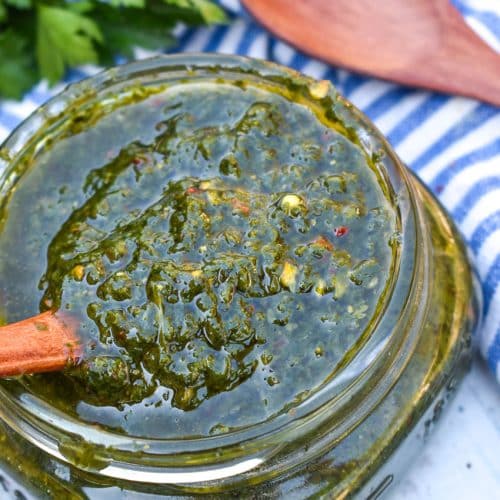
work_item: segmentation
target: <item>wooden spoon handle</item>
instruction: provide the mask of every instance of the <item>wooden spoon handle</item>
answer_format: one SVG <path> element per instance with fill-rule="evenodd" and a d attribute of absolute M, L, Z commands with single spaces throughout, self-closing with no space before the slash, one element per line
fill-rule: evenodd
<path fill-rule="evenodd" d="M 68 361 L 76 361 L 81 355 L 81 347 L 77 336 L 75 322 L 68 316 L 48 311 L 34 317 L 15 323 L 0 327 L 0 377 L 61 370 L 67 365 Z"/>

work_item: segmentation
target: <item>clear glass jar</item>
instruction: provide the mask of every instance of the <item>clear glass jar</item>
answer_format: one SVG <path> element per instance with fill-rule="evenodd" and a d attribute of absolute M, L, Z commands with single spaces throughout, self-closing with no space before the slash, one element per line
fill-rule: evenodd
<path fill-rule="evenodd" d="M 336 111 L 356 135 L 361 147 L 370 154 L 377 154 L 379 173 L 391 186 L 389 196 L 398 212 L 400 228 L 394 273 L 389 279 L 389 291 L 379 315 L 372 321 L 370 330 L 338 371 L 320 390 L 292 410 L 268 421 L 226 434 L 198 439 L 148 439 L 120 435 L 66 416 L 26 391 L 15 379 L 0 382 L 0 466 L 4 473 L 4 488 L 14 495 L 14 489 L 37 498 L 117 498 L 123 491 L 134 492 L 134 498 L 188 496 L 204 492 L 216 497 L 235 496 L 244 498 L 319 497 L 347 497 L 376 498 L 398 479 L 407 462 L 426 439 L 449 397 L 469 367 L 471 355 L 471 335 L 478 321 L 478 307 L 472 284 L 472 275 L 461 238 L 438 202 L 405 168 L 382 136 L 368 119 L 330 88 L 324 102 L 337 103 Z M 118 67 L 73 85 L 39 109 L 12 133 L 0 149 L 0 207 L 22 172 L 15 168 L 24 153 L 42 148 L 48 133 L 83 103 L 94 102 L 127 92 L 131 85 L 148 86 L 181 81 L 216 79 L 264 82 L 271 86 L 293 86 L 295 92 L 309 100 L 314 81 L 289 69 L 261 61 L 226 55 L 186 54 L 151 59 Z"/>

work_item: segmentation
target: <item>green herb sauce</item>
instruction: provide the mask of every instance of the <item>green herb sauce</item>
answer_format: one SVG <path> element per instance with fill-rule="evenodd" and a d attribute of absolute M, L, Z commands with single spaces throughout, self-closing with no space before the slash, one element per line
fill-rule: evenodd
<path fill-rule="evenodd" d="M 61 309 L 79 318 L 85 354 L 82 361 L 61 373 L 22 377 L 25 388 L 68 414 L 135 436 L 174 437 L 209 435 L 262 422 L 292 408 L 320 388 L 364 337 L 380 308 L 393 263 L 392 239 L 396 229 L 396 213 L 387 198 L 387 188 L 352 131 L 322 106 L 323 87 L 312 87 L 309 101 L 249 83 L 213 80 L 134 92 L 112 104 L 103 102 L 81 108 L 52 131 L 43 148 L 35 154 L 0 212 L 0 302 L 9 323 L 48 309 Z"/>

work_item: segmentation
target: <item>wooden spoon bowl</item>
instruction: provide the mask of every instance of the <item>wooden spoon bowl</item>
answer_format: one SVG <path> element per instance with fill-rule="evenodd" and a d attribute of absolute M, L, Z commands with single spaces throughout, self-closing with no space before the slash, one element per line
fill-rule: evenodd
<path fill-rule="evenodd" d="M 472 97 L 500 106 L 500 56 L 477 36 L 467 25 L 460 14 L 451 4 L 449 0 L 386 0 L 379 2 L 372 0 L 263 0 L 243 0 L 246 9 L 263 25 L 270 31 L 306 53 L 329 63 L 370 75 L 408 85 Z"/>

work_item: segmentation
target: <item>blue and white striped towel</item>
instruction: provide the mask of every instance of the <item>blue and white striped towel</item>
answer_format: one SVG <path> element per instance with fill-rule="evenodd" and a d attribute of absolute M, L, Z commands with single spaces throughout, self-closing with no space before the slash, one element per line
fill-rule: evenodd
<path fill-rule="evenodd" d="M 232 21 L 228 26 L 194 29 L 179 29 L 177 33 L 179 42 L 174 51 L 210 51 L 245 55 L 272 60 L 291 67 L 317 78 L 330 79 L 339 91 L 368 115 L 388 138 L 404 162 L 414 170 L 438 197 L 452 215 L 468 243 L 479 274 L 484 296 L 484 321 L 479 340 L 481 352 L 500 383 L 500 109 L 477 101 L 460 97 L 452 97 L 403 87 L 371 78 L 364 77 L 321 63 L 302 54 L 274 38 L 244 13 L 237 0 L 218 0 L 232 15 Z M 452 0 L 468 22 L 493 48 L 500 52 L 500 0 Z M 49 90 L 44 82 L 25 95 L 23 102 L 0 101 L 0 142 L 25 117 L 48 98 L 62 89 L 63 83 Z M 96 67 L 85 67 L 67 74 L 66 82 L 82 78 L 98 71 Z M 138 57 L 150 55 L 138 50 Z"/>

